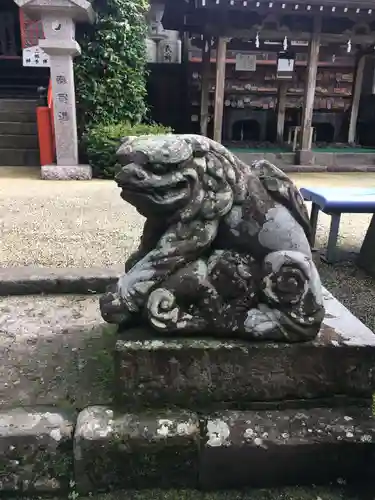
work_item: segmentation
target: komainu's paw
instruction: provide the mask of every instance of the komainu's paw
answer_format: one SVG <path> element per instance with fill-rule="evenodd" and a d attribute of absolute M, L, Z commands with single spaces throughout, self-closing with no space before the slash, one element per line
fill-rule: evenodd
<path fill-rule="evenodd" d="M 126 305 L 122 300 L 119 294 L 116 290 L 116 287 L 113 287 L 106 292 L 100 299 L 100 308 L 101 314 L 104 320 L 109 323 L 116 324 L 124 324 L 129 320 L 131 316 L 131 312 L 127 309 Z"/>
<path fill-rule="evenodd" d="M 280 328 L 280 322 L 279 324 L 280 315 L 277 310 L 270 309 L 267 305 L 263 304 L 259 304 L 258 308 L 254 308 L 249 310 L 246 318 L 244 323 L 244 327 L 245 331 L 251 334 L 256 338 L 259 337 L 260 341 L 262 337 L 268 338 L 272 332 L 277 332 Z"/>

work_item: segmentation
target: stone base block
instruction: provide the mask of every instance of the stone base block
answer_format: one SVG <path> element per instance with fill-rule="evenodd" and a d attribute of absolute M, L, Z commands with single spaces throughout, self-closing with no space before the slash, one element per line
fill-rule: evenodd
<path fill-rule="evenodd" d="M 299 150 L 297 151 L 296 152 L 296 161 L 298 165 L 314 165 L 315 161 L 315 157 L 313 152 L 310 150 Z"/>
<path fill-rule="evenodd" d="M 320 484 L 338 480 L 359 481 L 373 480 L 373 468 L 375 464 L 375 423 L 370 410 L 352 409 L 318 409 L 303 411 L 228 412 L 206 419 L 205 424 L 206 439 L 201 453 L 200 472 L 200 487 L 207 489 L 241 488 L 245 486 L 256 487 L 265 487 L 289 485 Z"/>
<path fill-rule="evenodd" d="M 375 386 L 375 335 L 330 294 L 324 291 L 326 316 L 317 339 L 313 342 L 298 344 L 250 343 L 204 339 L 158 339 L 149 331 L 138 329 L 129 330 L 117 341 L 115 357 L 116 394 L 120 405 L 166 405 L 170 402 L 184 408 L 204 409 L 214 406 L 224 407 L 249 408 L 252 403 L 288 400 L 327 398 L 338 395 L 346 397 L 371 397 Z"/>
<path fill-rule="evenodd" d="M 16 494 L 67 493 L 69 489 L 69 482 L 72 478 L 73 468 L 72 450 L 74 422 L 70 417 L 59 412 L 54 409 L 35 409 L 19 408 L 0 412 L 0 494 L 4 492 Z"/>
<path fill-rule="evenodd" d="M 115 415 L 111 409 L 104 407 L 89 407 L 79 414 L 74 440 L 75 474 L 77 487 L 80 492 L 85 493 L 125 488 L 180 487 L 196 487 L 198 474 L 198 455 L 200 439 L 200 431 L 198 417 L 194 414 L 187 412 L 169 412 Z"/>
<path fill-rule="evenodd" d="M 92 177 L 92 170 L 90 165 L 63 166 L 53 165 L 45 165 L 41 167 L 41 178 L 45 180 L 90 180 Z"/>

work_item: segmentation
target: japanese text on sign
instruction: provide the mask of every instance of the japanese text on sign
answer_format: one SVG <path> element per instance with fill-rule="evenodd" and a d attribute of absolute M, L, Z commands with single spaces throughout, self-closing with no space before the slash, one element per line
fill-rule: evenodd
<path fill-rule="evenodd" d="M 56 83 L 60 85 L 63 84 L 67 84 L 67 80 L 65 76 L 63 75 L 59 75 L 57 76 L 56 77 Z"/>
<path fill-rule="evenodd" d="M 69 121 L 69 115 L 67 111 L 62 111 L 58 112 L 58 120 L 61 122 L 65 122 Z"/>
<path fill-rule="evenodd" d="M 30 47 L 23 49 L 23 66 L 30 67 L 49 67 L 50 63 L 49 56 L 41 49 L 37 46 L 33 46 L 35 47 Z"/>
<path fill-rule="evenodd" d="M 256 55 L 252 54 L 244 54 L 238 53 L 240 54 L 236 54 L 236 61 L 235 70 L 238 71 L 256 71 Z"/>

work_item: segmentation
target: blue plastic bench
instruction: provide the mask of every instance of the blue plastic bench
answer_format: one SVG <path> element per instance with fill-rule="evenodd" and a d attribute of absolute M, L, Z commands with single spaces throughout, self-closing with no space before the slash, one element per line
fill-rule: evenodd
<path fill-rule="evenodd" d="M 331 222 L 327 248 L 325 258 L 326 262 L 334 262 L 336 259 L 336 249 L 341 213 L 375 213 L 375 188 L 323 188 L 303 188 L 300 190 L 304 200 L 312 202 L 312 206 L 310 219 L 312 228 L 312 244 L 314 246 L 319 210 L 331 216 Z M 361 249 L 361 254 L 364 245 L 368 246 L 368 236 L 371 228 L 375 226 L 374 216 Z"/>

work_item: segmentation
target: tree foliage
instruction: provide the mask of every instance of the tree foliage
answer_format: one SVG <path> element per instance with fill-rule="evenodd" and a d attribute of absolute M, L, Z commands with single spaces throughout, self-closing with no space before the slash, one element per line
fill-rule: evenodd
<path fill-rule="evenodd" d="M 145 99 L 146 91 L 146 50 L 145 41 L 147 29 L 145 14 L 148 8 L 148 0 L 92 0 L 93 7 L 97 14 L 97 18 L 95 24 L 76 34 L 83 53 L 75 61 L 75 73 L 77 104 L 78 127 L 81 134 L 96 123 L 108 124 L 125 121 L 131 124 L 139 123 L 145 115 L 146 111 Z"/>

